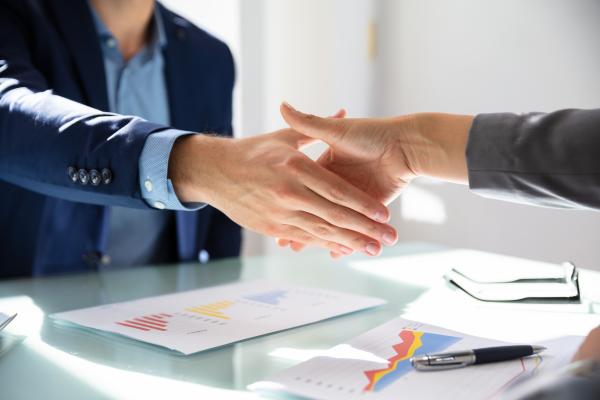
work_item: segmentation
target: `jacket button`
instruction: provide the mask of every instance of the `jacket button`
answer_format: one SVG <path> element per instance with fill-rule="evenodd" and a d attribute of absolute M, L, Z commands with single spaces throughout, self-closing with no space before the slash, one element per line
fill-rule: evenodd
<path fill-rule="evenodd" d="M 90 176 L 90 181 L 93 186 L 97 186 L 101 183 L 102 179 L 100 172 L 94 169 L 92 169 L 89 174 Z"/>
<path fill-rule="evenodd" d="M 69 166 L 68 169 L 68 175 L 70 180 L 74 183 L 76 183 L 78 180 L 78 172 L 76 168 L 72 166 Z"/>
<path fill-rule="evenodd" d="M 111 183 L 112 181 L 112 173 L 110 169 L 106 168 L 103 168 L 101 172 L 101 178 L 103 183 L 107 185 Z"/>
<path fill-rule="evenodd" d="M 83 185 L 87 185 L 89 181 L 90 177 L 88 171 L 84 169 L 79 169 L 78 174 L 79 182 Z"/>

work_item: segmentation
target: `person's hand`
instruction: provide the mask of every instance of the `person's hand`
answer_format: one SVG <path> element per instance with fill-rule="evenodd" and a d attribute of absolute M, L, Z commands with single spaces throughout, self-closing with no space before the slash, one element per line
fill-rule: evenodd
<path fill-rule="evenodd" d="M 384 223 L 389 220 L 389 211 L 383 204 L 316 163 L 298 150 L 302 145 L 312 141 L 305 136 L 288 129 L 273 133 L 244 139 L 230 139 L 193 135 L 181 138 L 174 145 L 169 164 L 169 176 L 173 183 L 178 197 L 184 202 L 202 202 L 210 204 L 222 211 L 237 223 L 247 228 L 269 236 L 290 238 L 295 241 L 322 247 L 339 254 L 348 254 L 358 251 L 377 256 L 381 251 L 381 242 L 394 243 L 397 237 L 396 230 Z"/>
<path fill-rule="evenodd" d="M 582 344 L 573 358 L 573 361 L 578 361 L 586 359 L 596 359 L 600 360 L 600 325 L 590 332 Z"/>
<path fill-rule="evenodd" d="M 285 103 L 281 107 L 281 114 L 291 128 L 312 138 L 322 140 L 328 144 L 330 148 L 318 159 L 320 164 L 384 204 L 388 204 L 398 196 L 403 188 L 415 177 L 425 175 L 456 182 L 466 183 L 467 177 L 465 150 L 468 133 L 472 118 L 468 116 L 454 116 L 442 114 L 417 114 L 395 118 L 377 119 L 352 119 L 322 118 L 302 113 Z M 304 247 L 302 243 L 283 238 L 278 240 L 280 246 L 290 245 L 296 252 Z"/>

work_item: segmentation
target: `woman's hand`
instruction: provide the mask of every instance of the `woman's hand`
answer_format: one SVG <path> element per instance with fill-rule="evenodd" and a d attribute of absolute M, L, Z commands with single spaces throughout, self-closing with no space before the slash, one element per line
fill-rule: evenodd
<path fill-rule="evenodd" d="M 384 204 L 388 204 L 396 198 L 407 184 L 415 177 L 425 175 L 455 182 L 467 183 L 467 172 L 465 151 L 468 133 L 473 117 L 442 114 L 416 114 L 394 118 L 380 119 L 354 119 L 322 118 L 302 113 L 285 103 L 281 107 L 281 114 L 291 128 L 311 138 L 322 140 L 328 144 L 329 148 L 317 162 L 326 168 Z M 295 251 L 304 248 L 302 243 L 290 241 L 286 239 L 277 240 L 281 246 L 290 245 Z"/>

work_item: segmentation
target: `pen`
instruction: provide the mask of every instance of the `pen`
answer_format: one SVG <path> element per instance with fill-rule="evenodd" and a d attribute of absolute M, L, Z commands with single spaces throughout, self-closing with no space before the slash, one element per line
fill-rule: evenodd
<path fill-rule="evenodd" d="M 10 317 L 3 322 L 0 326 L 0 331 L 4 329 L 17 315 L 16 313 Z"/>
<path fill-rule="evenodd" d="M 512 346 L 502 346 L 451 352 L 445 353 L 429 354 L 412 357 L 410 361 L 413 367 L 418 370 L 439 370 L 464 367 L 471 365 L 489 363 L 511 360 L 538 354 L 547 348 L 533 345 L 514 345 Z"/>

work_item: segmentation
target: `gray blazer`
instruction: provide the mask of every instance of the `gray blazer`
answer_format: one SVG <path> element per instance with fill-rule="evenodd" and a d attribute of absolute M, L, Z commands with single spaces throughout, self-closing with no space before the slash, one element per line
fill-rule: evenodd
<path fill-rule="evenodd" d="M 467 159 L 470 188 L 478 194 L 488 197 L 510 201 L 552 207 L 600 210 L 600 109 L 592 110 L 567 109 L 549 113 L 531 113 L 519 115 L 506 113 L 496 114 L 481 114 L 476 117 L 470 131 L 467 149 Z"/>

